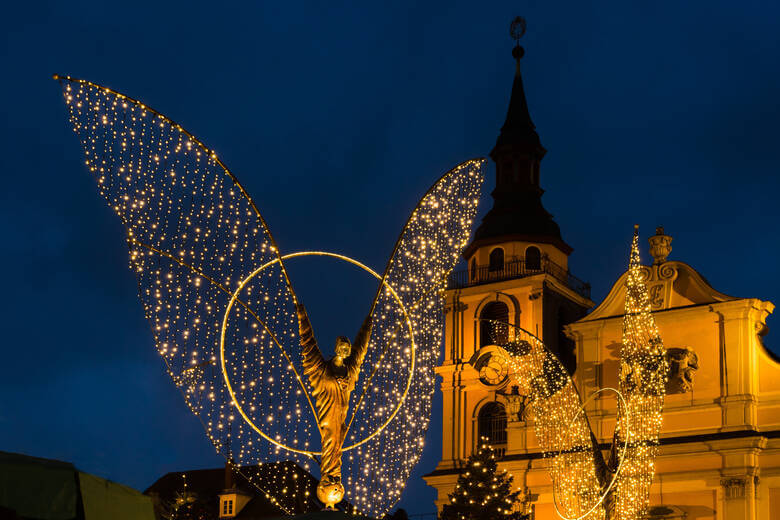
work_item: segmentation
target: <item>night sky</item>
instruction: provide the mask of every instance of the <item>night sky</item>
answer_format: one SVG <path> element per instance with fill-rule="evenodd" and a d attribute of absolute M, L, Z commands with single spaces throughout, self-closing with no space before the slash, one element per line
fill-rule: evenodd
<path fill-rule="evenodd" d="M 81 469 L 143 490 L 165 472 L 223 465 L 165 373 L 140 306 L 120 224 L 102 200 L 83 164 L 83 152 L 69 125 L 55 72 L 98 82 L 139 99 L 177 121 L 217 151 L 254 198 L 283 252 L 322 249 L 346 253 L 381 271 L 410 210 L 440 174 L 465 159 L 489 154 L 505 117 L 514 69 L 508 25 L 518 13 L 528 19 L 523 74 L 531 114 L 547 154 L 541 168 L 544 203 L 575 250 L 569 260 L 573 274 L 593 284 L 593 299 L 598 303 L 627 265 L 632 225 L 639 222 L 644 239 L 660 224 L 674 237 L 672 259 L 688 262 L 723 293 L 780 302 L 780 277 L 777 271 L 780 176 L 780 5 L 775 2 L 616 2 L 399 2 L 383 7 L 331 2 L 275 2 L 249 8 L 225 7 L 233 3 L 106 2 L 14 2 L 4 7 L 0 48 L 5 80 L 0 83 L 0 168 L 4 181 L 0 196 L 3 355 L 0 382 L 0 450 L 71 461 Z M 338 334 L 353 335 L 369 305 L 375 286 L 363 274 L 328 260 L 306 259 L 289 267 L 323 346 Z M 434 492 L 418 476 L 432 470 L 440 454 L 440 404 L 437 399 L 424 457 L 417 467 L 401 503 L 410 513 L 432 512 Z M 494 173 L 492 163 L 480 213 L 489 209 Z M 777 332 L 769 332 L 767 344 L 780 352 Z"/>

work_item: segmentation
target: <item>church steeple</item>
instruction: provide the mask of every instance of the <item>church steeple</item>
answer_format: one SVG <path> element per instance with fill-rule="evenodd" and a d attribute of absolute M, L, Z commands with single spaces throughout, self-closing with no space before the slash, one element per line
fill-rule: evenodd
<path fill-rule="evenodd" d="M 499 148 L 508 145 L 531 146 L 542 158 L 545 152 L 530 116 L 521 74 L 520 61 L 524 54 L 524 48 L 518 44 L 513 48 L 512 54 L 516 62 L 515 72 L 508 111 L 495 147 L 491 152 L 491 158 L 497 161 L 496 154 Z"/>
<path fill-rule="evenodd" d="M 523 85 L 520 62 L 524 54 L 524 48 L 517 43 L 511 52 L 515 60 L 515 72 L 507 116 L 490 156 L 496 164 L 496 186 L 491 194 L 494 200 L 493 208 L 487 213 L 464 254 L 467 258 L 480 247 L 510 240 L 518 240 L 550 244 L 568 255 L 572 249 L 562 240 L 559 227 L 542 205 L 541 198 L 543 191 L 540 186 L 540 163 L 546 152 L 541 143 L 530 115 Z M 519 17 L 512 22 L 511 32 L 516 41 L 525 33 L 525 20 Z"/>

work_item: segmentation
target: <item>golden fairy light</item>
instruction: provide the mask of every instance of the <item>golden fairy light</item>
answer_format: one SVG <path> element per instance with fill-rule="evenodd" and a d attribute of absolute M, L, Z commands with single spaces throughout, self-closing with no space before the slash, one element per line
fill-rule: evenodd
<path fill-rule="evenodd" d="M 400 499 L 408 475 L 420 456 L 431 410 L 435 366 L 443 328 L 442 287 L 467 241 L 479 199 L 484 159 L 468 160 L 443 175 L 422 198 L 403 229 L 382 275 L 343 254 L 321 252 L 281 253 L 255 203 L 215 153 L 177 123 L 132 98 L 87 81 L 55 76 L 60 81 L 73 128 L 80 140 L 99 191 L 125 227 L 131 267 L 138 279 L 139 296 L 167 371 L 218 452 L 232 460 L 237 470 L 256 464 L 273 464 L 288 460 L 316 474 L 321 449 L 311 387 L 303 373 L 295 294 L 283 262 L 309 253 L 344 260 L 380 279 L 371 311 L 373 330 L 355 388 L 350 397 L 343 446 L 343 486 L 352 511 L 380 517 Z M 245 476 L 286 513 L 295 513 L 310 491 L 291 464 L 282 464 L 274 472 L 245 472 Z"/>
<path fill-rule="evenodd" d="M 647 288 L 642 274 L 638 245 L 638 228 L 635 228 L 626 282 L 626 295 L 618 389 L 604 388 L 599 390 L 583 404 L 578 391 L 565 369 L 553 353 L 534 335 L 518 327 L 502 322 L 486 320 L 494 339 L 507 338 L 502 345 L 508 356 L 521 393 L 529 396 L 529 411 L 534 420 L 534 431 L 544 456 L 548 460 L 554 495 L 554 505 L 559 517 L 565 520 L 604 519 L 637 520 L 643 517 L 649 502 L 649 494 L 654 474 L 654 462 L 657 455 L 668 366 L 663 345 L 651 311 Z M 614 392 L 617 398 L 617 424 L 609 457 L 605 460 L 583 410 L 590 401 L 603 392 Z"/>
<path fill-rule="evenodd" d="M 615 436 L 614 445 L 625 444 L 627 451 L 624 464 L 615 486 L 614 518 L 625 519 L 639 518 L 644 514 L 649 502 L 649 493 L 654 475 L 654 464 L 658 449 L 668 368 L 665 349 L 651 311 L 650 300 L 641 267 L 638 240 L 638 226 L 635 226 L 628 272 L 626 282 L 626 294 L 619 378 L 621 392 L 625 395 L 627 406 L 618 418 L 619 428 Z"/>

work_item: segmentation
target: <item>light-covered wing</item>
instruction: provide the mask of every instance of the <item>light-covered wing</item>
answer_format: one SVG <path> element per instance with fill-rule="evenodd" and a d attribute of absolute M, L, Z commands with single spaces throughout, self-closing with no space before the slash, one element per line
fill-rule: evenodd
<path fill-rule="evenodd" d="M 434 390 L 434 367 L 439 353 L 443 326 L 443 303 L 441 292 L 469 237 L 475 216 L 482 183 L 484 159 L 465 161 L 442 176 L 423 197 L 403 229 L 391 255 L 384 276 L 385 285 L 380 287 L 373 312 L 373 332 L 350 405 L 351 418 L 344 448 L 360 444 L 344 452 L 343 479 L 348 500 L 363 514 L 379 518 L 399 500 L 410 472 L 420 456 L 430 417 L 431 396 Z"/>
<path fill-rule="evenodd" d="M 138 277 L 139 295 L 167 370 L 191 410 L 199 417 L 216 450 L 234 461 L 239 466 L 292 458 L 308 470 L 310 458 L 280 446 L 306 451 L 319 449 L 319 437 L 306 389 L 299 378 L 300 364 L 295 299 L 273 238 L 252 200 L 214 153 L 179 125 L 132 98 L 85 81 L 59 77 L 73 128 L 85 149 L 86 161 L 101 194 L 125 227 L 131 267 Z M 291 477 L 285 496 L 272 492 L 284 510 L 296 512 L 295 479 Z M 261 489 L 273 489 L 276 483 L 255 481 Z"/>
<path fill-rule="evenodd" d="M 649 494 L 654 475 L 654 464 L 658 449 L 668 365 L 665 349 L 651 311 L 650 301 L 640 260 L 637 228 L 634 234 L 626 283 L 626 294 L 620 369 L 619 375 L 620 389 L 625 398 L 626 406 L 619 415 L 614 442 L 616 449 L 625 449 L 626 455 L 618 474 L 612 507 L 616 518 L 640 518 L 649 504 Z"/>
<path fill-rule="evenodd" d="M 519 387 L 519 395 L 527 396 L 528 401 L 527 418 L 533 420 L 534 430 L 538 444 L 549 464 L 548 468 L 553 484 L 555 506 L 560 517 L 569 519 L 596 520 L 604 518 L 603 502 L 605 497 L 602 481 L 599 477 L 590 427 L 583 409 L 580 396 L 572 380 L 559 360 L 537 337 L 521 328 L 504 322 L 485 320 L 480 322 L 481 327 L 491 327 L 494 337 L 506 338 L 505 343 L 500 343 L 509 356 L 512 377 Z"/>

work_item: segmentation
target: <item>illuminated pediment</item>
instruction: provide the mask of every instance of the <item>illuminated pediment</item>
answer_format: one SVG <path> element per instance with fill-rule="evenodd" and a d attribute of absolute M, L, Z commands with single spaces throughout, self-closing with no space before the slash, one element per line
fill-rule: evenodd
<path fill-rule="evenodd" d="M 642 267 L 643 278 L 648 288 L 652 310 L 656 311 L 736 300 L 737 298 L 718 292 L 697 271 L 687 264 L 676 261 L 669 261 L 662 263 Z M 583 322 L 623 315 L 625 302 L 625 280 L 628 273 L 624 273 L 616 282 L 600 305 L 582 320 Z"/>

